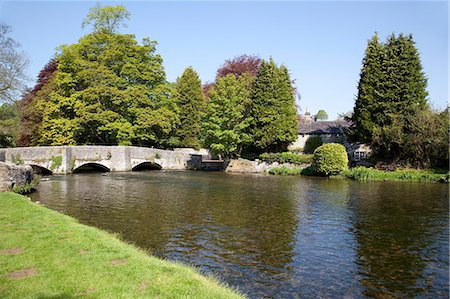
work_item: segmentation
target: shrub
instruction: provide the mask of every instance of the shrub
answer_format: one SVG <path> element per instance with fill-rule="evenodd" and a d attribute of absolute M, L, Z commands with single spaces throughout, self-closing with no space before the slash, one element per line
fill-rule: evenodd
<path fill-rule="evenodd" d="M 341 172 L 348 169 L 348 158 L 346 150 L 344 146 L 340 144 L 333 143 L 329 143 L 321 146 L 317 148 L 314 152 L 313 163 L 313 167 L 316 172 L 321 175 L 326 175 L 326 176 L 339 174 Z"/>
<path fill-rule="evenodd" d="M 12 188 L 12 191 L 19 194 L 26 194 L 30 193 L 36 189 L 42 176 L 38 175 L 35 175 L 32 180 L 28 183 L 22 186 L 17 186 L 17 185 Z"/>
<path fill-rule="evenodd" d="M 307 164 L 312 163 L 313 155 L 295 154 L 296 153 L 284 152 L 282 153 L 264 153 L 259 156 L 260 160 L 263 161 L 270 163 L 277 162 L 283 164 L 281 163 L 302 164 Z"/>
<path fill-rule="evenodd" d="M 323 143 L 321 136 L 317 135 L 315 136 L 309 137 L 306 141 L 304 149 L 304 153 L 307 154 L 313 154 L 316 148 L 324 144 Z"/>
<path fill-rule="evenodd" d="M 295 175 L 312 176 L 314 175 L 314 171 L 313 171 L 312 167 L 303 168 L 295 167 L 291 168 L 282 166 L 283 167 L 275 167 L 269 170 L 268 172 L 269 174 L 280 175 Z"/>
<path fill-rule="evenodd" d="M 301 168 L 296 168 L 280 167 L 276 167 L 269 170 L 269 174 L 280 175 L 300 175 L 303 169 Z"/>

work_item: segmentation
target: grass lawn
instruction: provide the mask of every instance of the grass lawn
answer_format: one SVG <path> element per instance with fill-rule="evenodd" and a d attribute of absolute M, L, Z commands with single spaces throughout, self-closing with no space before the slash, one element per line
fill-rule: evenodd
<path fill-rule="evenodd" d="M 0 298 L 155 298 L 244 298 L 236 292 L 222 285 L 212 278 L 203 276 L 191 267 L 162 260 L 148 255 L 143 251 L 120 240 L 115 236 L 95 228 L 80 224 L 74 219 L 30 202 L 26 197 L 12 193 L 0 193 Z"/>

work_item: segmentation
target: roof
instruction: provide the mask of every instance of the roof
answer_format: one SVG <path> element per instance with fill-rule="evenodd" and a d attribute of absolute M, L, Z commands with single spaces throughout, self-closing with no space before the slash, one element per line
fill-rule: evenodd
<path fill-rule="evenodd" d="M 343 129 L 348 128 L 351 124 L 350 122 L 343 120 L 339 120 L 335 121 L 319 121 L 308 123 L 298 123 L 298 133 L 301 134 L 343 134 Z"/>

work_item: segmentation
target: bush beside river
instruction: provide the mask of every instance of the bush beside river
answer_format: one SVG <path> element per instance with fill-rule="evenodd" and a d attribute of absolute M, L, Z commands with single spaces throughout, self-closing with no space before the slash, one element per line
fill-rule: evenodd
<path fill-rule="evenodd" d="M 0 276 L 0 298 L 70 298 L 75 297 L 110 298 L 134 298 L 149 297 L 172 298 L 242 298 L 238 293 L 221 285 L 215 279 L 202 276 L 193 268 L 148 256 L 146 252 L 121 241 L 115 236 L 95 228 L 79 224 L 75 219 L 50 210 L 29 201 L 26 197 L 12 193 L 0 193 Z"/>

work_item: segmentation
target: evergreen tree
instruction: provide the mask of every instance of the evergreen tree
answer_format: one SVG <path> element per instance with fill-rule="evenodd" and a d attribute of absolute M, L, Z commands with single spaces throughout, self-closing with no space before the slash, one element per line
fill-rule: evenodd
<path fill-rule="evenodd" d="M 276 151 L 285 150 L 288 144 L 294 141 L 297 137 L 297 117 L 294 97 L 294 93 L 288 71 L 285 66 L 278 67 L 271 58 L 269 62 L 262 61 L 258 74 L 255 80 L 252 97 L 252 134 L 255 146 L 261 150 L 272 151 Z"/>
<path fill-rule="evenodd" d="M 243 74 L 237 78 L 232 74 L 219 78 L 214 86 L 210 91 L 210 98 L 208 105 L 207 112 L 202 123 L 202 133 L 204 144 L 216 154 L 226 157 L 232 157 L 240 154 L 244 146 L 251 142 L 251 137 L 249 127 L 251 122 L 250 109 L 251 101 L 250 97 L 251 93 L 251 86 L 254 78 L 248 74 Z"/>
<path fill-rule="evenodd" d="M 390 126 L 393 119 L 404 118 L 417 108 L 426 109 L 428 94 L 426 90 L 427 80 L 423 72 L 419 55 L 411 35 L 407 36 L 401 34 L 397 37 L 392 34 L 384 45 L 379 43 L 377 33 L 368 44 L 363 62 L 358 89 L 358 94 L 352 119 L 356 139 L 362 142 L 369 143 L 373 141 L 374 133 L 384 126 Z"/>
<path fill-rule="evenodd" d="M 177 129 L 177 135 L 181 146 L 188 147 L 200 148 L 200 143 L 199 139 L 201 115 L 205 107 L 205 98 L 204 100 L 202 85 L 198 75 L 192 67 L 187 67 L 179 79 L 177 79 L 175 88 L 176 90 L 176 100 L 179 110 L 180 125 Z"/>
<path fill-rule="evenodd" d="M 377 33 L 376 33 L 369 42 L 365 51 L 365 55 L 358 85 L 358 93 L 353 114 L 351 118 L 355 130 L 353 131 L 355 139 L 366 143 L 371 141 L 375 123 L 382 112 L 377 107 L 377 103 L 382 102 L 381 85 L 383 78 L 382 72 L 383 54 L 383 48 L 379 41 Z"/>

